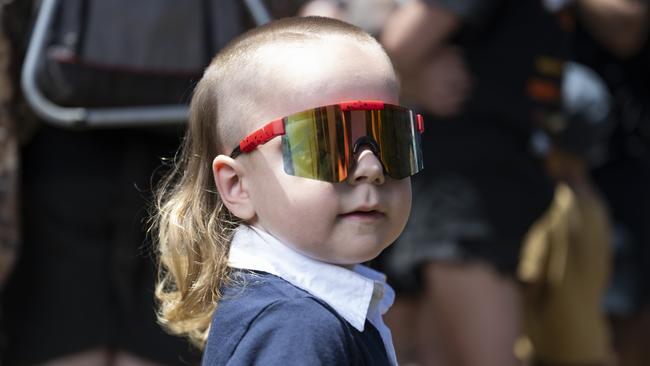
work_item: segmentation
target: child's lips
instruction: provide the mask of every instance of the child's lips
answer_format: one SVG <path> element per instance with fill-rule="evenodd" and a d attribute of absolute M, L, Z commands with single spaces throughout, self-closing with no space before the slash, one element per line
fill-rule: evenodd
<path fill-rule="evenodd" d="M 375 220 L 380 219 L 385 217 L 384 213 L 377 210 L 355 210 L 339 215 L 342 218 L 347 218 L 361 220 Z"/>

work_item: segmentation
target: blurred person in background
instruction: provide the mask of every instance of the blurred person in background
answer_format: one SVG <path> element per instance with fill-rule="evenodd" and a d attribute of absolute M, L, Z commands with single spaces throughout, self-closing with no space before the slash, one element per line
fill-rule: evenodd
<path fill-rule="evenodd" d="M 619 366 L 637 366 L 650 364 L 650 351 L 648 340 L 650 336 L 650 227 L 650 154 L 650 44 L 648 32 L 650 18 L 648 1 L 630 0 L 593 1 L 594 6 L 589 10 L 580 5 L 575 44 L 575 59 L 593 69 L 605 80 L 612 96 L 612 112 L 615 124 L 609 143 L 605 161 L 593 171 L 594 180 L 603 193 L 611 212 L 613 223 L 613 270 L 610 286 L 605 297 L 604 306 L 612 322 L 613 342 Z"/>
<path fill-rule="evenodd" d="M 527 231 L 549 206 L 553 195 L 553 184 L 546 174 L 543 164 L 531 151 L 530 139 L 536 125 L 561 113 L 560 87 L 564 62 L 568 54 L 569 31 L 560 5 L 539 1 L 477 1 L 413 0 L 404 4 L 390 17 L 381 33 L 382 42 L 393 59 L 404 84 L 404 98 L 429 113 L 424 147 L 426 166 L 423 177 L 414 180 L 414 208 L 406 230 L 393 250 L 387 253 L 383 264 L 406 300 L 409 294 L 416 300 L 401 302 L 410 309 L 417 309 L 411 324 L 436 331 L 402 353 L 402 362 L 450 365 L 519 365 L 514 352 L 514 343 L 521 330 L 521 300 L 516 274 L 522 242 Z M 396 338 L 405 336 L 392 324 Z M 403 321 L 398 311 L 394 322 Z"/>
<path fill-rule="evenodd" d="M 646 2 L 631 0 L 579 0 L 571 2 L 571 10 L 575 15 L 576 23 L 571 57 L 595 69 L 598 75 L 574 64 L 567 68 L 564 92 L 565 117 L 541 126 L 550 137 L 551 147 L 546 159 L 549 172 L 559 183 L 551 209 L 528 234 L 519 269 L 520 278 L 526 285 L 526 331 L 532 343 L 533 364 L 548 365 L 646 365 L 650 360 L 646 354 L 649 325 L 642 322 L 629 322 L 644 316 L 620 317 L 614 324 L 613 344 L 617 352 L 613 353 L 609 327 L 605 320 L 605 311 L 622 315 L 642 314 L 644 280 L 648 275 L 638 271 L 646 263 L 647 237 L 640 223 L 647 220 L 648 195 L 642 187 L 647 187 L 647 164 L 628 164 L 644 155 L 625 152 L 631 145 L 644 146 L 642 134 L 632 131 L 647 123 L 648 99 L 647 87 L 649 60 L 643 56 L 648 24 L 648 7 Z M 606 206 L 612 207 L 613 229 L 606 218 Z M 613 249 L 615 270 L 610 272 Z M 591 178 L 590 170 L 595 168 L 596 181 Z M 610 286 L 608 291 L 603 305 L 603 291 Z M 609 184 L 601 183 L 604 177 Z"/>
<path fill-rule="evenodd" d="M 562 91 L 564 114 L 548 121 L 535 134 L 537 151 L 545 157 L 547 170 L 556 183 L 554 198 L 549 210 L 536 222 L 526 236 L 518 269 L 518 277 L 524 285 L 524 337 L 519 341 L 515 351 L 532 365 L 609 365 L 613 359 L 607 322 L 602 306 L 602 298 L 609 282 L 611 227 L 606 203 L 590 176 L 590 167 L 602 162 L 604 148 L 612 126 L 610 97 L 603 81 L 591 70 L 580 64 L 568 62 L 565 67 Z"/>
<path fill-rule="evenodd" d="M 2 300 L 4 296 L 4 286 L 13 268 L 19 247 L 19 222 L 18 191 L 19 139 L 16 122 L 17 118 L 15 106 L 18 93 L 15 92 L 12 77 L 16 47 L 11 38 L 8 29 L 12 26 L 7 24 L 2 16 L 6 3 L 0 3 L 0 331 L 3 325 L 3 317 Z M 6 342 L 5 336 L 0 332 L 0 354 Z"/>
<path fill-rule="evenodd" d="M 3 298 L 5 297 L 5 285 L 15 265 L 16 258 L 20 248 L 19 180 L 19 145 L 32 124 L 34 119 L 28 111 L 17 87 L 17 77 L 20 60 L 26 46 L 17 34 L 24 34 L 27 24 L 26 19 L 11 17 L 6 13 L 29 13 L 32 4 L 27 1 L 11 5 L 16 9 L 6 12 L 11 1 L 0 2 L 0 357 L 7 341 L 4 332 Z"/>
<path fill-rule="evenodd" d="M 2 21 L 2 13 L 4 4 L 0 4 L 0 297 L 3 286 L 12 268 L 19 240 L 18 233 L 18 206 L 17 202 L 18 188 L 18 138 L 15 124 L 10 107 L 15 94 L 13 88 L 10 69 L 13 48 Z"/>

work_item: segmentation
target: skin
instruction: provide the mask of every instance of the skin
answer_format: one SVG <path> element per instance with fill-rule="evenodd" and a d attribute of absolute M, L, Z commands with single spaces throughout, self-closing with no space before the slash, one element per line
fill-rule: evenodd
<path fill-rule="evenodd" d="M 216 156 L 213 167 L 216 185 L 224 203 L 234 215 L 275 236 L 294 249 L 314 259 L 339 265 L 351 265 L 372 259 L 395 240 L 406 224 L 411 204 L 410 179 L 395 180 L 384 175 L 381 163 L 370 150 L 364 149 L 355 156 L 355 163 L 346 181 L 336 184 L 288 175 L 284 172 L 281 148 L 281 138 L 275 138 L 252 152 L 233 159 L 225 155 Z M 394 73 L 388 60 L 379 48 L 364 47 L 352 39 L 338 38 L 281 45 L 275 44 L 260 51 L 264 61 L 256 71 L 259 82 L 257 109 L 252 114 L 248 133 L 274 119 L 307 109 L 348 100 L 363 99 L 383 100 L 388 103 L 397 103 L 398 97 Z"/>
<path fill-rule="evenodd" d="M 335 2 L 327 0 L 315 0 L 306 4 L 301 11 L 301 15 L 316 15 L 336 18 L 359 26 L 368 25 L 368 18 L 363 12 L 363 6 L 371 5 L 383 25 L 381 40 L 386 50 L 391 57 L 399 73 L 403 87 L 402 98 L 436 116 L 449 117 L 459 113 L 471 92 L 473 81 L 460 49 L 447 45 L 447 39 L 459 28 L 461 20 L 443 7 L 431 5 L 419 0 L 409 1 L 387 14 L 392 8 L 383 1 L 370 1 L 354 2 L 344 7 L 338 7 Z"/>
<path fill-rule="evenodd" d="M 471 92 L 473 81 L 460 49 L 447 45 L 448 38 L 461 26 L 461 19 L 443 7 L 425 3 L 420 0 L 412 0 L 400 7 L 387 19 L 382 32 L 381 41 L 395 64 L 404 85 L 403 97 L 416 104 L 431 114 L 441 117 L 449 117 L 459 113 Z"/>
<path fill-rule="evenodd" d="M 642 1 L 632 0 L 576 0 L 577 12 L 584 25 L 597 40 L 614 54 L 621 58 L 627 58 L 635 55 L 643 45 L 646 39 L 650 15 L 648 4 Z"/>

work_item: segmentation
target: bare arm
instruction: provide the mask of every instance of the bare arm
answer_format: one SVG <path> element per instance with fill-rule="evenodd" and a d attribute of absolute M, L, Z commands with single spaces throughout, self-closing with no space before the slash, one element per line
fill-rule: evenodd
<path fill-rule="evenodd" d="M 436 116 L 451 116 L 459 112 L 471 89 L 471 78 L 460 49 L 450 46 L 448 41 L 450 37 L 461 25 L 461 18 L 446 8 L 426 3 L 422 0 L 413 0 L 399 7 L 384 25 L 381 40 L 400 76 L 402 84 L 402 97 L 409 102 L 414 103 Z"/>
<path fill-rule="evenodd" d="M 634 55 L 644 43 L 647 36 L 649 15 L 648 2 L 640 0 L 576 0 L 579 15 L 585 26 L 595 38 L 611 51 L 620 57 L 628 57 Z"/>
<path fill-rule="evenodd" d="M 298 16 L 320 16 L 343 20 L 344 16 L 340 9 L 334 1 L 328 0 L 313 0 L 303 5 L 299 12 Z"/>
<path fill-rule="evenodd" d="M 451 34 L 459 27 L 461 20 L 451 12 L 441 7 L 426 4 L 421 0 L 412 0 L 399 8 L 387 21 L 382 32 L 381 41 L 399 71 L 403 75 L 409 70 L 419 70 L 428 57 L 438 49 L 445 45 Z"/>

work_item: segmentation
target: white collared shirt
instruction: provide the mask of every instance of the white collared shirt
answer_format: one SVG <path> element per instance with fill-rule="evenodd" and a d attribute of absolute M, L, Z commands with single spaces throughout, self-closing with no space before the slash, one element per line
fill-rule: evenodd
<path fill-rule="evenodd" d="M 362 265 L 355 265 L 353 270 L 313 259 L 302 254 L 287 246 L 270 234 L 258 228 L 240 225 L 236 230 L 231 243 L 228 265 L 233 268 L 263 271 L 277 276 L 297 287 L 324 301 L 355 328 L 363 333 L 366 318 L 379 331 L 391 363 L 397 365 L 396 357 L 390 331 L 383 321 L 382 316 L 392 305 L 395 295 L 393 290 L 386 282 L 385 275 Z"/>

